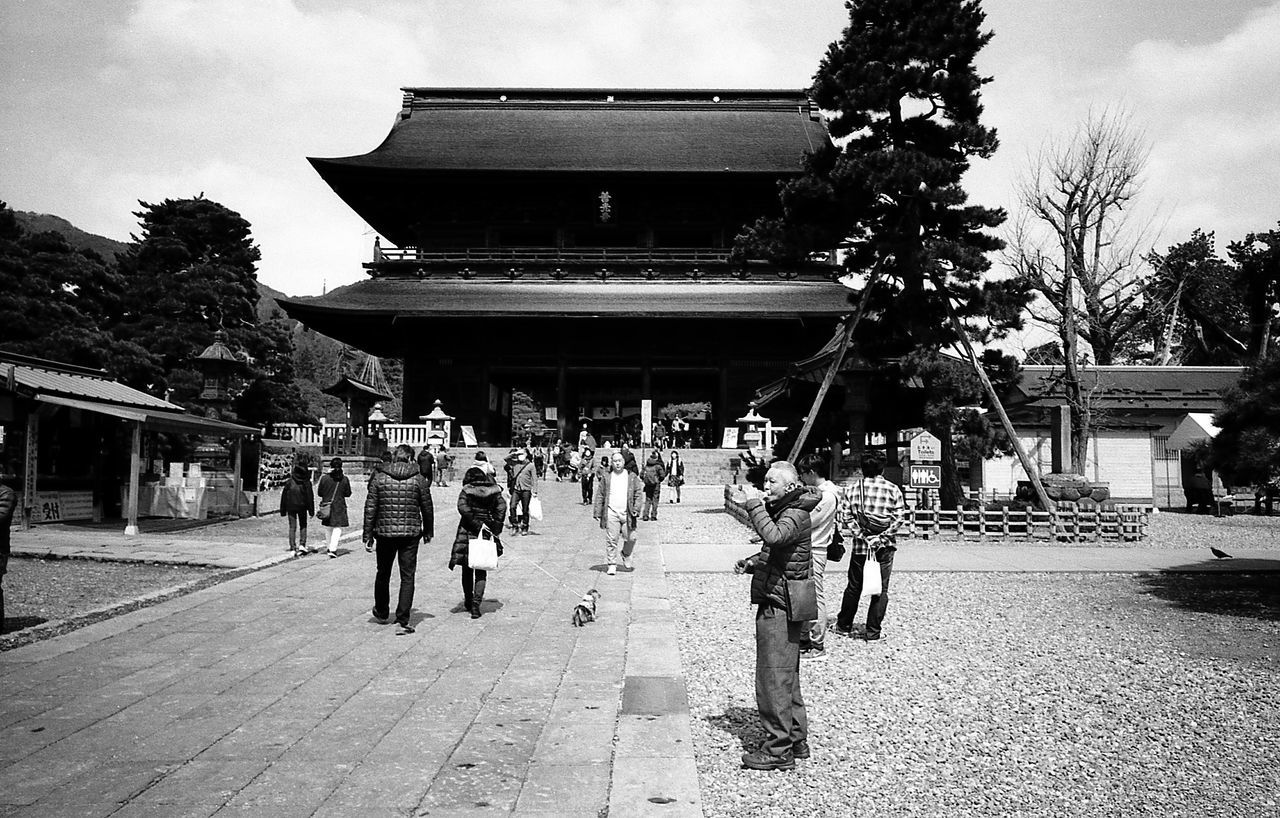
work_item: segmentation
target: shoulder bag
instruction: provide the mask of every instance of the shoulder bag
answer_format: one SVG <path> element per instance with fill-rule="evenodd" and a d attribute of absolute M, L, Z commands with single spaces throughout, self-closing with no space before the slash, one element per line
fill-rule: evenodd
<path fill-rule="evenodd" d="M 477 536 L 469 539 L 468 544 L 467 565 L 474 570 L 492 571 L 498 569 L 498 557 L 497 544 L 493 534 L 486 525 L 482 525 L 480 531 Z"/>
<path fill-rule="evenodd" d="M 321 502 L 317 509 L 316 516 L 318 521 L 323 525 L 328 525 L 331 513 L 333 501 L 341 487 L 341 481 L 335 481 L 335 485 L 329 497 Z"/>
<path fill-rule="evenodd" d="M 788 620 L 794 622 L 809 622 L 817 619 L 818 613 L 816 589 L 816 584 L 812 578 L 800 580 L 785 580 L 786 588 Z"/>

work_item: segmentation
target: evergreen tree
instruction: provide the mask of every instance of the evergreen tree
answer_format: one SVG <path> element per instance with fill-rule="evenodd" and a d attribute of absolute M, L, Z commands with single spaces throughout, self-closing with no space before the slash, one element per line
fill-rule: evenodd
<path fill-rule="evenodd" d="M 152 204 L 140 201 L 140 234 L 119 261 L 125 284 L 125 315 L 117 334 L 152 351 L 157 364 L 144 376 L 150 386 L 167 391 L 173 401 L 195 409 L 203 378 L 193 361 L 221 329 L 227 333 L 229 347 L 243 355 L 246 363 L 237 388 L 236 410 L 243 421 L 261 423 L 307 419 L 301 396 L 293 380 L 291 335 L 281 320 L 258 324 L 256 264 L 261 255 L 252 240 L 249 223 L 237 213 L 213 201 L 199 197 Z"/>
<path fill-rule="evenodd" d="M 13 211 L 0 201 L 0 349 L 106 370 L 113 375 L 151 367 L 150 355 L 136 344 L 118 343 L 110 329 L 119 321 L 122 309 L 122 282 L 115 269 L 92 251 L 74 249 L 60 233 L 48 231 L 29 233 L 17 222 Z"/>
<path fill-rule="evenodd" d="M 988 81 L 977 73 L 973 60 L 993 35 L 981 30 L 985 17 L 977 0 L 850 0 L 848 26 L 822 59 L 810 93 L 827 116 L 830 135 L 841 146 L 827 145 L 807 155 L 801 176 L 780 186 L 782 217 L 759 220 L 736 237 L 734 259 L 764 258 L 781 263 L 801 261 L 813 253 L 842 247 L 844 267 L 851 272 L 875 271 L 879 277 L 853 345 L 870 360 L 921 351 L 927 356 L 958 341 L 941 294 L 931 281 L 944 284 L 962 320 L 977 322 L 969 331 L 984 339 L 1020 327 L 1029 292 L 1023 281 L 983 281 L 990 264 L 986 254 L 1002 249 L 1003 241 L 989 232 L 1005 221 L 1003 210 L 970 205 L 960 181 L 972 158 L 988 158 L 997 147 L 996 133 L 981 123 L 980 87 Z M 958 485 L 953 461 L 943 458 L 948 484 Z"/>
<path fill-rule="evenodd" d="M 1210 464 L 1224 475 L 1228 482 L 1236 485 L 1261 484 L 1280 476 L 1280 353 L 1274 353 L 1250 368 L 1237 386 L 1226 394 L 1223 410 L 1215 414 L 1214 421 L 1221 431 L 1215 436 L 1211 445 Z"/>
<path fill-rule="evenodd" d="M 1247 318 L 1235 286 L 1235 273 L 1230 264 L 1218 256 L 1214 246 L 1214 234 L 1196 229 L 1188 240 L 1170 246 L 1164 254 L 1151 253 L 1147 260 L 1154 270 L 1145 295 L 1144 316 L 1155 352 L 1153 362 L 1159 365 L 1231 365 L 1239 363 L 1245 346 L 1241 338 L 1245 337 Z"/>

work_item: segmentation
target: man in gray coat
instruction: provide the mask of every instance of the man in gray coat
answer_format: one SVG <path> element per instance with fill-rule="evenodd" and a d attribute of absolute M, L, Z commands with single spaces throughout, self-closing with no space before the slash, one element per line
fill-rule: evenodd
<path fill-rule="evenodd" d="M 373 616 L 384 623 L 389 617 L 389 582 L 392 564 L 398 562 L 400 574 L 399 600 L 395 615 L 399 635 L 414 632 L 410 619 L 414 596 L 417 554 L 420 542 L 429 542 L 433 535 L 433 507 L 429 488 L 415 460 L 413 448 L 402 443 L 392 452 L 392 461 L 370 478 L 365 508 L 363 536 L 367 550 L 372 550 L 376 542 L 377 566 L 375 577 Z"/>

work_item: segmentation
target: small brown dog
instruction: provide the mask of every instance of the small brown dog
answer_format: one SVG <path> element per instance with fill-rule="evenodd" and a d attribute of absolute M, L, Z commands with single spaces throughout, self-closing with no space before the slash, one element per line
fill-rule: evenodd
<path fill-rule="evenodd" d="M 596 619 L 597 603 L 601 594 L 595 589 L 591 589 L 574 608 L 571 621 L 575 627 L 581 627 Z"/>

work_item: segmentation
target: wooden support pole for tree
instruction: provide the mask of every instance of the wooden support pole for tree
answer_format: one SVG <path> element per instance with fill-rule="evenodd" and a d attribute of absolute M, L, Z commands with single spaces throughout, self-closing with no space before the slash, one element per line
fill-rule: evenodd
<path fill-rule="evenodd" d="M 853 335 L 868 306 L 872 289 L 878 278 L 880 268 L 878 264 L 871 272 L 865 285 L 854 313 L 847 321 L 839 346 L 816 395 L 811 408 L 789 454 L 789 461 L 794 464 L 798 457 L 816 420 L 818 412 L 833 381 L 842 364 Z"/>
<path fill-rule="evenodd" d="M 1041 504 L 1056 523 L 1055 506 L 1043 487 L 1038 470 L 1033 468 L 1030 459 L 985 371 L 982 367 L 966 331 L 957 314 L 948 291 L 936 275 L 932 275 L 931 279 L 942 299 L 953 327 L 975 372 L 999 416 L 1003 427 L 1013 446 L 1023 468 L 1030 480 Z"/>

